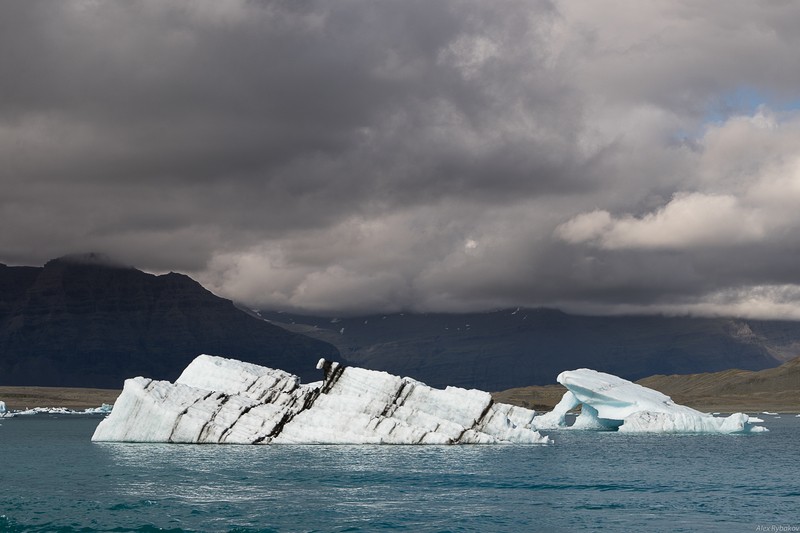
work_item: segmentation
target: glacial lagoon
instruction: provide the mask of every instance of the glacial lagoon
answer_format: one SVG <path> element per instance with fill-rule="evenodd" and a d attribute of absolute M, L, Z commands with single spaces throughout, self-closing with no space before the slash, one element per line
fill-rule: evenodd
<path fill-rule="evenodd" d="M 665 435 L 567 430 L 549 431 L 553 445 L 443 446 L 385 446 L 277 445 L 261 446 L 94 443 L 89 440 L 103 415 L 38 415 L 0 420 L 0 487 L 0 531 L 105 531 L 368 532 L 385 530 L 446 532 L 525 531 L 790 531 L 800 529 L 800 468 L 797 461 L 800 419 L 792 415 L 759 415 L 770 432 L 754 435 Z"/>

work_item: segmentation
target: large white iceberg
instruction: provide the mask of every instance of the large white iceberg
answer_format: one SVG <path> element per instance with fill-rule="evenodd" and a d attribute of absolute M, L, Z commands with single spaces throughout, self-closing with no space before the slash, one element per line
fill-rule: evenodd
<path fill-rule="evenodd" d="M 754 424 L 764 421 L 739 412 L 726 417 L 716 417 L 676 403 L 669 396 L 613 375 L 587 369 L 561 372 L 556 380 L 568 389 L 557 406 L 551 412 L 535 417 L 532 426 L 541 429 L 552 429 L 566 426 L 566 413 L 581 405 L 581 413 L 571 427 L 577 429 L 616 429 L 621 432 L 636 433 L 743 433 L 768 431 L 763 427 Z"/>
<path fill-rule="evenodd" d="M 551 441 L 530 426 L 536 412 L 523 408 L 494 402 L 487 392 L 457 388 L 435 389 L 415 380 L 382 372 L 343 366 L 320 359 L 319 367 L 324 373 L 324 381 L 301 385 L 298 377 L 282 371 L 230 359 L 201 354 L 194 360 L 174 383 L 138 377 L 128 380 L 110 415 L 99 424 L 93 436 L 92 441 L 262 444 L 425 444 L 510 443 L 543 444 Z"/>

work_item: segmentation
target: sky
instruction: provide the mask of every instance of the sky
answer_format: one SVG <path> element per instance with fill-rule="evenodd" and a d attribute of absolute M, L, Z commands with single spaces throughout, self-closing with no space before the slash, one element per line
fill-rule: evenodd
<path fill-rule="evenodd" d="M 186 272 L 217 294 L 254 307 L 331 314 L 410 311 L 451 312 L 542 306 L 589 314 L 658 313 L 800 319 L 800 2 L 751 0 L 553 1 L 346 0 L 32 1 L 2 3 L 0 17 L 0 263 L 36 266 L 61 255 L 93 251 L 151 272 Z"/>

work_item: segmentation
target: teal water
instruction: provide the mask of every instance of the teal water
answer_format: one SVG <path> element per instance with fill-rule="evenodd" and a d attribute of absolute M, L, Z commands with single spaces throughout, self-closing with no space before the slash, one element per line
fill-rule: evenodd
<path fill-rule="evenodd" d="M 570 431 L 553 432 L 554 446 L 242 446 L 93 443 L 88 440 L 101 417 L 39 415 L 0 420 L 0 531 L 108 531 L 367 532 L 387 530 L 457 532 L 582 531 L 780 531 L 800 531 L 800 418 L 763 416 L 770 433 L 747 436 L 646 436 Z"/>

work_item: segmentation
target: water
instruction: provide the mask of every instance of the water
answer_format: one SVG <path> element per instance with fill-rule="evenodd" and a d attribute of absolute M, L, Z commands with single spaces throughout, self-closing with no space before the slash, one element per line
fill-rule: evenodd
<path fill-rule="evenodd" d="M 800 468 L 798 464 L 800 418 L 764 416 L 771 433 L 746 436 L 649 436 L 569 431 L 554 432 L 555 446 L 475 446 L 453 447 L 390 446 L 269 446 L 163 445 L 91 443 L 89 439 L 100 417 L 38 416 L 0 420 L 0 531 L 188 531 L 367 532 L 383 530 L 461 532 L 594 531 L 781 531 L 800 531 Z"/>

